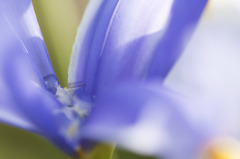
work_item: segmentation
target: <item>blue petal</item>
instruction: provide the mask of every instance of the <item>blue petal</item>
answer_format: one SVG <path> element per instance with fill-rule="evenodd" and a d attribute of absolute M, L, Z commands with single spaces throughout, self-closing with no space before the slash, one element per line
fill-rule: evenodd
<path fill-rule="evenodd" d="M 35 63 L 41 75 L 44 76 L 51 74 L 54 74 L 54 72 L 47 53 L 46 47 L 44 43 L 43 39 L 34 11 L 31 1 L 31 0 L 11 0 L 7 1 L 1 2 L 1 11 L 2 13 L 5 17 L 9 24 L 11 28 L 16 34 L 25 46 L 34 63 Z"/>
<path fill-rule="evenodd" d="M 149 78 L 153 72 L 152 67 L 159 67 L 155 61 L 155 56 L 162 54 L 169 57 L 165 63 L 160 63 L 165 66 L 171 61 L 175 61 L 180 53 L 183 50 L 179 49 L 175 53 L 170 50 L 160 50 L 161 46 L 175 48 L 182 47 L 182 41 L 185 40 L 183 36 L 185 32 L 188 28 L 196 23 L 202 12 L 207 0 L 202 1 L 184 0 L 179 1 L 169 0 L 159 0 L 143 1 L 135 0 L 130 2 L 126 0 L 115 0 L 113 1 L 98 1 L 98 7 L 95 2 L 90 3 L 86 11 L 85 18 L 80 26 L 73 53 L 69 70 L 69 82 L 72 83 L 80 81 L 86 82 L 86 91 L 92 95 L 110 85 L 115 84 L 120 80 L 137 79 L 145 79 L 147 75 L 150 62 L 151 63 Z M 151 62 L 153 56 L 154 60 Z"/>
<path fill-rule="evenodd" d="M 237 137 L 240 141 L 240 129 L 238 125 L 240 125 L 240 102 L 239 98 L 240 90 L 240 74 L 239 70 L 240 66 L 240 58 L 239 54 L 240 46 L 237 41 L 240 41 L 240 23 L 236 23 L 236 19 L 240 17 L 238 1 L 233 3 L 234 4 L 227 5 L 224 9 L 218 6 L 219 1 L 211 3 L 208 7 L 208 12 L 204 15 L 203 20 L 198 27 L 193 37 L 183 55 L 174 67 L 168 76 L 165 81 L 165 85 L 172 89 L 190 97 L 198 101 L 203 101 L 206 103 L 200 107 L 201 109 L 206 110 L 202 117 L 205 122 L 216 121 L 214 126 L 212 127 L 216 132 L 233 137 Z"/>
<path fill-rule="evenodd" d="M 2 14 L 3 19 L 1 19 L 1 24 L 5 23 L 5 25 L 8 25 L 8 29 L 12 31 L 21 42 L 24 46 L 28 55 L 30 56 L 33 64 L 35 65 L 36 69 L 39 73 L 40 78 L 44 78 L 50 75 L 56 76 L 55 75 L 55 74 L 50 61 L 45 44 L 44 43 L 38 23 L 36 17 L 31 0 L 10 0 L 8 1 L 1 1 L 0 4 L 0 14 Z"/>
<path fill-rule="evenodd" d="M 92 112 L 83 124 L 82 138 L 90 138 L 103 141 L 115 141 L 119 145 L 138 152 L 151 155 L 162 156 L 167 158 L 186 159 L 196 158 L 198 149 L 209 136 L 211 134 L 211 130 L 202 130 L 200 126 L 194 124 L 185 116 L 187 115 L 186 111 L 194 107 L 196 111 L 198 107 L 190 102 L 188 102 L 181 96 L 164 88 L 160 85 L 155 83 L 143 85 L 139 85 L 131 83 L 112 88 L 98 98 Z"/>
<path fill-rule="evenodd" d="M 1 25 L 0 28 L 1 35 L 0 40 L 1 41 L 0 46 L 0 88 L 1 86 L 0 92 L 1 96 L 0 97 L 0 120 L 3 122 L 16 126 L 32 131 L 40 133 L 41 131 L 33 124 L 21 113 L 20 109 L 16 109 L 17 106 L 18 108 L 18 104 L 17 102 L 13 100 L 12 95 L 13 92 L 10 91 L 6 82 L 4 79 L 6 75 L 6 72 L 4 68 L 4 64 L 12 65 L 14 63 L 10 60 L 6 61 L 6 57 L 7 55 L 8 57 L 11 52 L 25 51 L 25 48 L 20 44 L 22 43 L 17 43 L 16 41 L 12 41 L 11 36 L 11 34 L 8 34 L 8 29 L 3 25 Z M 40 84 L 41 82 L 36 77 L 36 82 Z M 0 19 L 2 18 L 0 14 Z M 17 78 L 16 81 L 14 82 L 17 82 Z"/>
<path fill-rule="evenodd" d="M 1 22 L 0 31 L 0 58 L 1 62 L 0 73 L 0 83 L 1 87 L 0 94 L 1 92 L 0 107 L 0 113 L 1 111 L 0 119 L 4 122 L 16 126 L 32 131 L 39 133 L 42 132 L 34 125 L 21 113 L 20 109 L 15 108 L 19 107 L 17 102 L 13 100 L 12 95 L 13 92 L 10 91 L 7 84 L 3 79 L 5 78 L 6 74 L 4 67 L 4 62 L 10 66 L 14 63 L 10 59 L 6 62 L 6 57 L 15 52 L 22 52 L 26 54 L 36 54 L 32 49 L 30 53 L 24 44 L 27 40 L 32 38 L 25 28 L 26 36 L 19 36 L 23 31 L 19 29 L 24 29 L 24 21 L 19 22 L 24 13 L 30 5 L 30 1 L 15 1 L 16 3 L 10 0 L 11 1 L 1 1 L 0 6 L 1 10 L 0 11 L 0 24 Z M 38 72 L 35 82 L 43 86 L 41 76 Z M 34 67 L 34 62 L 28 66 L 33 67 L 37 70 L 39 68 Z M 46 52 L 42 52 L 44 57 Z M 28 20 L 31 22 L 31 19 Z"/>
<path fill-rule="evenodd" d="M 169 20 L 169 23 L 167 27 L 154 52 L 149 69 L 148 78 L 158 77 L 164 79 L 180 56 L 189 40 L 191 35 L 193 32 L 200 16 L 204 9 L 206 4 L 207 4 L 208 0 L 176 0 L 172 8 L 171 12 L 172 16 Z"/>
<path fill-rule="evenodd" d="M 4 17 L 1 11 L 0 12 L 0 23 L 1 21 L 0 32 L 1 36 L 0 37 L 0 81 L 1 89 L 0 91 L 1 95 L 0 100 L 0 110 L 1 114 L 0 117 L 1 121 L 17 126 L 21 127 L 22 128 L 40 133 L 40 130 L 37 129 L 19 110 L 21 109 L 15 109 L 18 104 L 13 100 L 12 95 L 13 92 L 10 91 L 4 79 L 6 75 L 5 69 L 4 68 L 4 64 L 6 64 L 6 61 L 9 66 L 13 64 L 14 63 L 10 60 L 7 61 L 6 58 L 10 54 L 14 52 L 23 52 L 27 55 L 27 51 L 21 40 L 19 39 L 11 29 L 11 28 L 7 22 L 5 16 Z M 35 82 L 41 84 L 41 82 L 37 76 Z M 29 65 L 30 68 L 33 65 Z"/>
<path fill-rule="evenodd" d="M 3 119 L 12 125 L 22 128 L 26 128 L 35 131 L 40 134 L 44 136 L 54 143 L 59 147 L 65 152 L 72 155 L 76 152 L 77 146 L 77 140 L 75 140 L 74 136 L 68 135 L 68 132 L 72 125 L 73 120 L 71 120 L 63 110 L 63 105 L 56 99 L 54 95 L 49 92 L 42 86 L 42 82 L 38 80 L 38 75 L 32 67 L 32 63 L 25 51 L 25 48 L 19 42 L 18 45 L 11 45 L 12 48 L 6 52 L 1 52 L 1 65 L 0 69 L 1 73 L 1 83 L 5 88 L 1 90 L 1 94 L 6 94 L 7 100 L 0 100 L 1 111 L 2 113 L 6 112 L 16 117 L 7 121 L 9 119 Z M 19 122 L 15 122 L 15 118 L 20 119 L 20 121 L 24 121 L 28 124 L 23 125 L 23 124 Z M 3 118 L 5 116 L 0 116 Z"/>
<path fill-rule="evenodd" d="M 40 32 L 37 24 L 34 20 L 35 16 L 30 1 L 11 1 L 1 2 L 0 9 L 0 36 L 0 87 L 1 85 L 0 94 L 0 121 L 15 126 L 31 131 L 35 132 L 46 137 L 68 154 L 74 154 L 78 145 L 75 134 L 68 134 L 73 124 L 77 126 L 79 125 L 74 122 L 74 117 L 69 117 L 67 112 L 63 110 L 63 104 L 59 102 L 53 94 L 46 89 L 46 86 L 52 86 L 45 82 L 53 81 L 55 76 L 44 45 L 43 41 L 40 36 L 34 34 L 40 34 Z M 35 39 L 39 39 L 36 42 Z M 29 26 L 32 22 L 34 23 Z"/>
<path fill-rule="evenodd" d="M 98 60 L 99 56 L 99 51 L 102 45 L 113 13 L 118 3 L 118 0 L 107 1 L 101 0 L 96 1 L 90 1 L 85 12 L 83 19 L 78 31 L 73 50 L 69 67 L 68 80 L 70 86 L 80 83 L 85 83 L 85 81 L 90 81 L 87 82 L 88 90 L 90 90 L 93 84 L 92 78 L 95 74 Z"/>

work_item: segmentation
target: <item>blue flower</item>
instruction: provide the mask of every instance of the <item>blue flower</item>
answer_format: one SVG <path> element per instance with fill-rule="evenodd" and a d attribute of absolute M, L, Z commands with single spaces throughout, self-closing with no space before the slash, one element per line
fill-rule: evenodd
<path fill-rule="evenodd" d="M 60 86 L 50 62 L 44 42 L 37 22 L 31 0 L 10 0 L 0 2 L 0 89 L 0 120 L 5 123 L 19 127 L 39 134 L 47 138 L 69 155 L 75 155 L 77 150 L 85 139 L 116 142 L 122 146 L 141 153 L 172 158 L 176 158 L 177 155 L 189 157 L 185 150 L 194 152 L 205 137 L 205 132 L 199 135 L 199 131 L 194 129 L 178 107 L 191 105 L 180 95 L 163 86 L 162 83 L 183 51 L 205 7 L 207 0 L 132 0 L 90 1 L 79 29 L 74 46 L 69 68 L 68 87 L 64 89 Z M 193 139 L 188 142 L 183 142 L 185 138 Z M 175 134 L 180 133 L 181 139 Z"/>

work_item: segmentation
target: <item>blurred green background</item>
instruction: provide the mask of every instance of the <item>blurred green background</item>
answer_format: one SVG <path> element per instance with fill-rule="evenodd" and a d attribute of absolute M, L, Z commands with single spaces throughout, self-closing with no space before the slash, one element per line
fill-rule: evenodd
<path fill-rule="evenodd" d="M 67 85 L 68 68 L 70 57 L 72 50 L 72 46 L 74 42 L 76 33 L 77 33 L 77 29 L 80 23 L 82 16 L 88 0 L 33 0 L 34 7 L 37 17 L 49 54 L 50 58 L 56 74 L 59 81 L 63 87 Z"/>
<path fill-rule="evenodd" d="M 1 124 L 0 125 L 0 159 L 67 159 L 67 157 L 59 150 L 53 146 L 46 140 L 39 136 L 23 130 L 5 125 Z"/>

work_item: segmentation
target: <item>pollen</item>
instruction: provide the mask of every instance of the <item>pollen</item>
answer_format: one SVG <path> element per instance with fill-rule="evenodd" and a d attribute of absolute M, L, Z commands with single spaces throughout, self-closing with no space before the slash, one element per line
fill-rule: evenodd
<path fill-rule="evenodd" d="M 222 139 L 220 140 L 215 142 L 210 145 L 207 151 L 207 157 L 204 159 L 240 159 L 240 143 L 233 139 Z"/>
<path fill-rule="evenodd" d="M 80 122 L 76 121 L 72 123 L 70 127 L 69 127 L 67 131 L 67 135 L 69 138 L 73 138 L 76 134 L 78 130 L 79 123 Z"/>
<path fill-rule="evenodd" d="M 83 118 L 87 116 L 89 112 L 89 110 L 85 109 L 80 109 L 80 108 L 76 106 L 72 108 L 81 118 Z"/>

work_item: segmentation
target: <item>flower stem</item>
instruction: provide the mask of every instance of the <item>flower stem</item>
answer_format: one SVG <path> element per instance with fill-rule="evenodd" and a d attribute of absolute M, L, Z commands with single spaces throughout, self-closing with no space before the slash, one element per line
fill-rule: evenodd
<path fill-rule="evenodd" d="M 100 143 L 101 144 L 97 144 L 91 151 L 84 152 L 86 151 L 84 151 L 80 148 L 78 151 L 79 157 L 77 158 L 68 158 L 71 159 L 112 159 L 113 153 L 115 149 L 115 145 L 106 144 Z"/>

